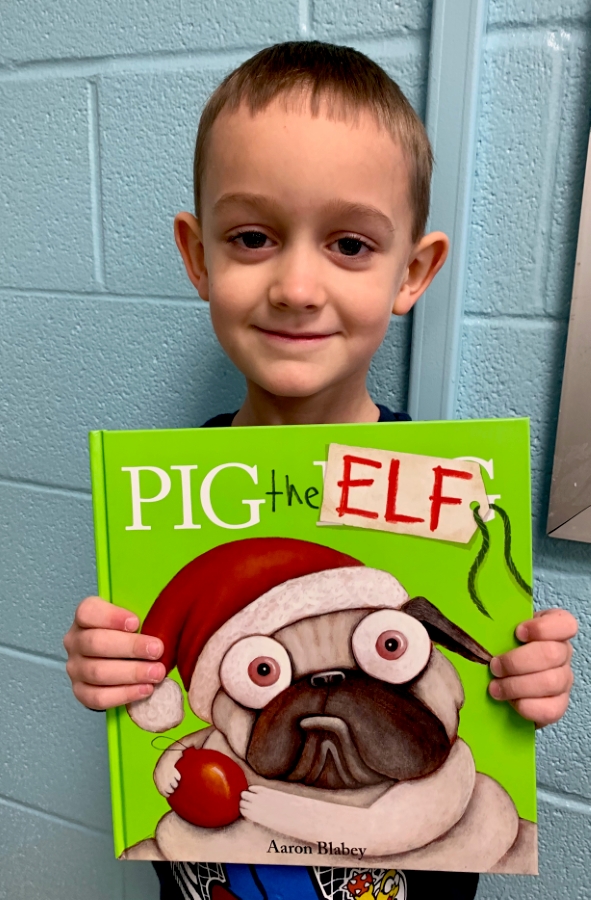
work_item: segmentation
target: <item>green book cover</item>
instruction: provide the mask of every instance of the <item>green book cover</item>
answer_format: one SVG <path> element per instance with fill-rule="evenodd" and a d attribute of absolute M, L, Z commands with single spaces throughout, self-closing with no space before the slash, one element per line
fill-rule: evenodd
<path fill-rule="evenodd" d="M 488 695 L 490 657 L 515 647 L 514 628 L 532 615 L 529 432 L 527 419 L 449 422 L 221 428 L 91 433 L 90 444 L 100 596 L 137 612 L 145 632 L 163 638 L 168 676 L 149 698 L 107 713 L 116 856 L 123 858 L 465 871 L 525 873 L 537 872 L 534 726 Z"/>

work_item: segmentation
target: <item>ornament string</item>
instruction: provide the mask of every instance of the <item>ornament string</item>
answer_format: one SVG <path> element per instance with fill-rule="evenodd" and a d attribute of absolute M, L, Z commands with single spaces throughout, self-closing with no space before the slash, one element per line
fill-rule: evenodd
<path fill-rule="evenodd" d="M 514 579 L 517 583 L 529 596 L 533 596 L 533 592 L 532 588 L 523 578 L 517 569 L 511 554 L 511 543 L 512 539 L 510 519 L 505 510 L 497 504 L 491 503 L 490 507 L 497 512 L 503 521 L 504 533 L 504 553 L 506 564 Z"/>
<path fill-rule="evenodd" d="M 473 602 L 482 614 L 489 618 L 492 618 L 479 597 L 476 588 L 476 576 L 488 553 L 490 545 L 490 538 L 487 526 L 479 514 L 480 505 L 478 504 L 473 510 L 473 514 L 474 518 L 482 537 L 482 544 L 476 558 L 469 571 L 467 585 L 469 594 Z"/>
<path fill-rule="evenodd" d="M 476 558 L 469 571 L 467 587 L 470 597 L 481 613 L 489 618 L 492 618 L 479 596 L 476 587 L 476 577 L 488 553 L 490 546 L 490 535 L 487 525 L 479 514 L 480 505 L 476 504 L 472 510 L 475 521 L 482 537 L 482 544 Z M 491 503 L 490 508 L 496 511 L 502 520 L 504 532 L 504 556 L 507 567 L 516 582 L 529 596 L 533 595 L 532 588 L 523 578 L 516 566 L 511 553 L 512 535 L 510 518 L 504 509 L 497 504 Z"/>
<path fill-rule="evenodd" d="M 178 747 L 172 747 L 171 745 L 163 747 L 161 746 L 157 746 L 157 742 L 161 740 L 169 741 L 173 744 L 177 744 L 185 750 L 190 749 L 190 747 L 183 744 L 181 740 L 173 738 L 163 734 L 161 734 L 154 737 L 150 743 L 152 747 L 160 752 L 166 752 L 172 750 L 178 750 Z"/>

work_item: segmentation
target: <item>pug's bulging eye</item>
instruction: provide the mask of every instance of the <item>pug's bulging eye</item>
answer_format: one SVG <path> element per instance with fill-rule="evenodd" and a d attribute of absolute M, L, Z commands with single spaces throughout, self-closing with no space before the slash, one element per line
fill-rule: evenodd
<path fill-rule="evenodd" d="M 258 657 L 250 663 L 248 670 L 248 674 L 252 682 L 259 686 L 269 686 L 275 684 L 280 676 L 280 667 L 276 660 L 270 657 Z"/>
<path fill-rule="evenodd" d="M 392 660 L 400 658 L 408 647 L 408 642 L 405 635 L 398 631 L 390 630 L 382 633 L 378 638 L 376 642 L 376 650 L 381 657 L 387 660 Z"/>
<path fill-rule="evenodd" d="M 374 678 L 393 684 L 402 684 L 409 681 L 421 672 L 427 664 L 431 653 L 431 640 L 425 628 L 417 619 L 398 610 L 383 609 L 369 614 L 359 623 L 352 636 L 352 649 L 354 657 L 360 668 Z"/>
<path fill-rule="evenodd" d="M 225 692 L 235 701 L 248 708 L 261 709 L 283 690 L 291 684 L 292 670 L 290 658 L 283 645 L 268 636 L 254 635 L 239 640 L 228 650 L 222 661 L 220 668 L 220 679 Z"/>

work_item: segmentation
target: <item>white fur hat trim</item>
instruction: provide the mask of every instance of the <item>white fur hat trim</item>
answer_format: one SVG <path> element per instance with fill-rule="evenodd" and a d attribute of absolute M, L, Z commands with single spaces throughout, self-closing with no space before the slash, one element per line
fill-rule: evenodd
<path fill-rule="evenodd" d="M 178 684 L 172 679 L 167 677 L 161 683 L 156 685 L 152 694 L 147 698 L 132 702 L 127 705 L 127 710 L 134 723 L 144 730 L 158 733 L 166 731 L 180 724 L 184 717 L 184 708 L 182 691 Z"/>
<path fill-rule="evenodd" d="M 189 690 L 190 705 L 194 712 L 206 721 L 211 723 L 211 710 L 214 698 L 220 687 L 219 670 L 221 661 L 229 648 L 241 638 L 251 635 L 272 635 L 278 630 L 303 619 L 341 610 L 358 609 L 400 608 L 409 598 L 408 593 L 396 579 L 387 572 L 363 566 L 330 569 L 288 580 L 265 593 L 229 619 L 207 642 L 200 655 L 193 673 Z"/>

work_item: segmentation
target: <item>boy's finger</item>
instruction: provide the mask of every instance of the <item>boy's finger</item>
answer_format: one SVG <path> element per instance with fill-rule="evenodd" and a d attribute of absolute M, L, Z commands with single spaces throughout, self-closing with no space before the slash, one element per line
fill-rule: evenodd
<path fill-rule="evenodd" d="M 533 619 L 520 623 L 517 627 L 515 633 L 517 639 L 524 642 L 553 640 L 554 641 L 562 641 L 571 639 L 577 634 L 578 624 L 576 618 L 566 610 L 558 609 L 550 609 L 536 613 Z"/>
<path fill-rule="evenodd" d="M 74 661 L 69 661 L 66 668 L 69 676 L 74 681 L 97 686 L 116 686 L 153 683 L 160 683 L 167 673 L 162 663 L 140 663 L 124 660 L 80 658 Z"/>
<path fill-rule="evenodd" d="M 569 665 L 560 667 L 533 674 L 509 677 L 492 681 L 489 686 L 489 692 L 494 699 L 501 700 L 514 700 L 532 698 L 539 698 L 560 696 L 571 689 L 573 682 L 573 676 Z"/>
<path fill-rule="evenodd" d="M 75 624 L 82 628 L 98 628 L 111 629 L 130 632 L 135 632 L 139 627 L 139 619 L 135 614 L 126 609 L 110 603 L 98 597 L 87 597 L 78 606 L 75 616 Z"/>
<path fill-rule="evenodd" d="M 525 644 L 491 660 L 490 669 L 494 676 L 503 678 L 509 676 L 529 674 L 555 668 L 563 665 L 571 659 L 571 649 L 569 643 L 558 641 L 538 641 L 530 644 Z"/>
<path fill-rule="evenodd" d="M 76 637 L 76 653 L 85 657 L 100 657 L 114 659 L 159 659 L 163 652 L 164 646 L 162 640 L 147 635 L 95 628 L 81 630 Z"/>
<path fill-rule="evenodd" d="M 104 687 L 97 687 L 87 684 L 79 683 L 74 686 L 73 690 L 76 697 L 82 704 L 91 709 L 102 710 L 124 705 L 134 701 L 144 699 L 152 694 L 154 687 L 150 684 L 144 684 Z"/>
<path fill-rule="evenodd" d="M 522 717 L 532 721 L 539 727 L 542 727 L 556 722 L 560 720 L 566 711 L 569 701 L 569 693 L 567 692 L 556 697 L 536 698 L 530 698 L 511 701 L 511 704 Z"/>

